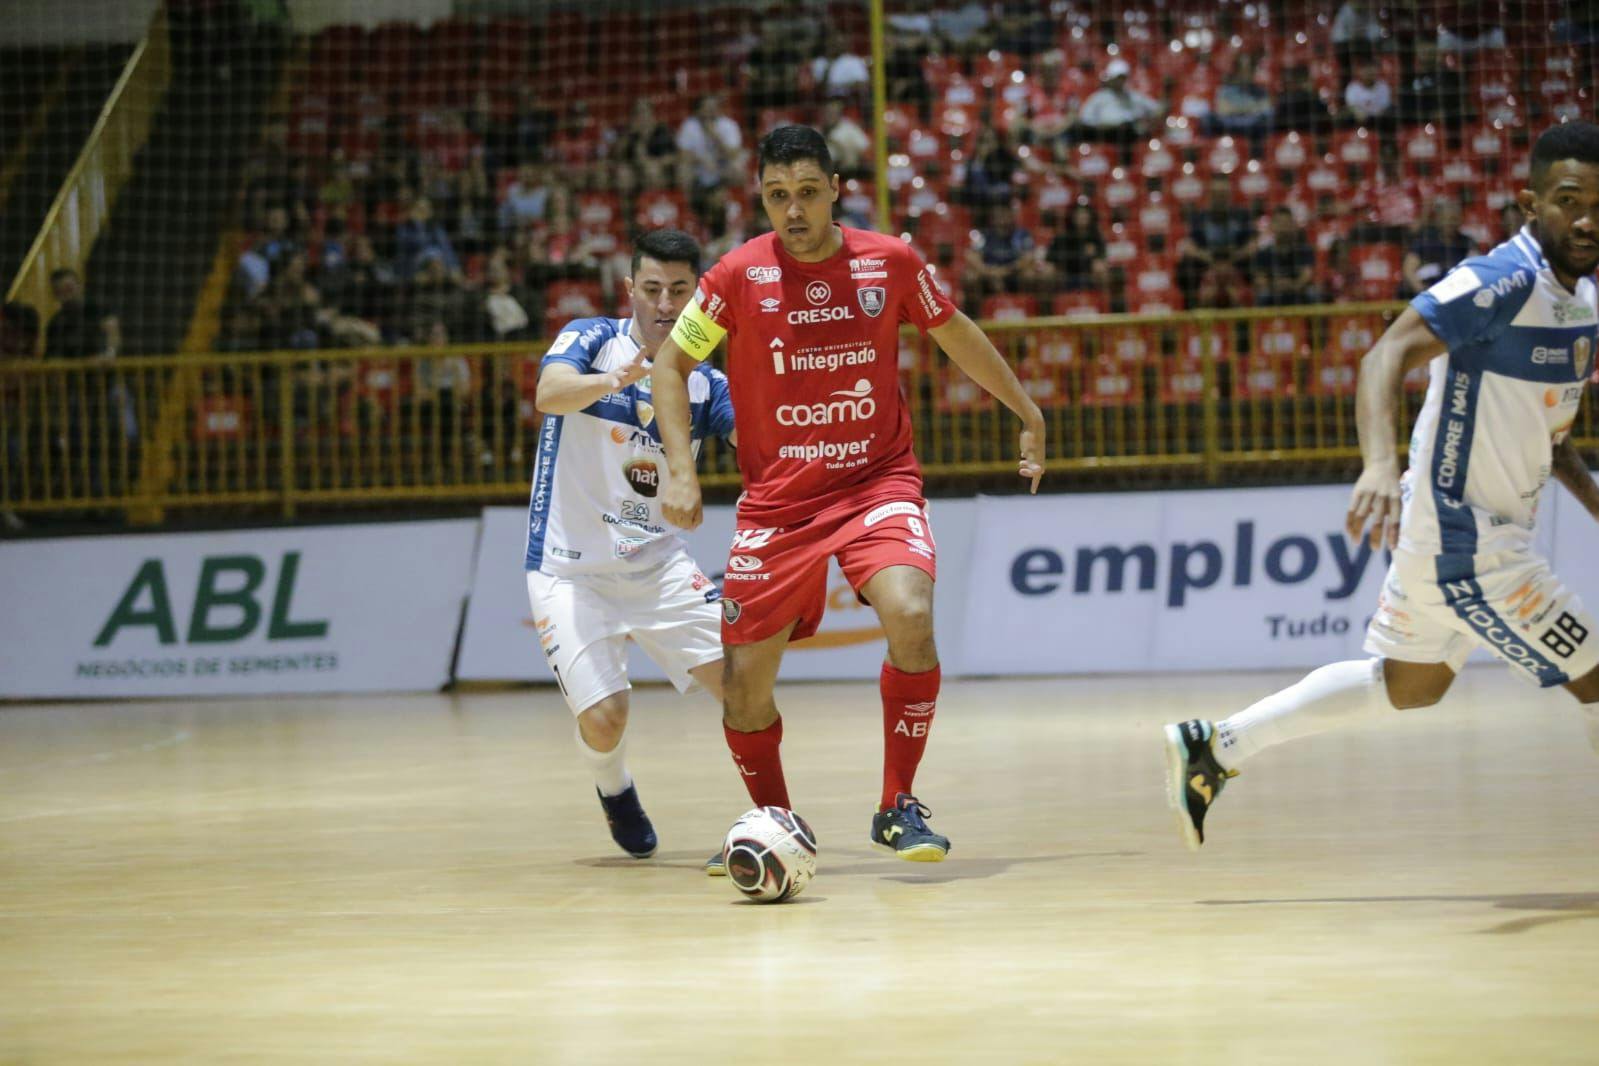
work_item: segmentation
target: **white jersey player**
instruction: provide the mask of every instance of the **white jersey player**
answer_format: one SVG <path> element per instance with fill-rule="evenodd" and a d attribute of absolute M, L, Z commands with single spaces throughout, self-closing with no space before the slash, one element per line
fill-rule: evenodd
<path fill-rule="evenodd" d="M 1295 685 L 1217 723 L 1197 720 L 1166 726 L 1169 797 L 1189 847 L 1201 846 L 1205 813 L 1242 763 L 1270 745 L 1398 710 L 1429 706 L 1441 700 L 1474 647 L 1485 647 L 1524 677 L 1542 686 L 1564 686 L 1583 704 L 1594 746 L 1599 751 L 1599 639 L 1594 618 L 1533 549 L 1533 526 L 1543 488 L 1553 475 L 1598 519 L 1599 489 L 1569 435 L 1599 347 L 1599 300 L 1592 275 L 1599 263 L 1599 126 L 1574 121 L 1545 131 L 1533 148 L 1529 188 L 1517 194 L 1527 224 L 1521 232 L 1485 256 L 1469 258 L 1411 303 L 1362 362 L 1356 416 L 1364 463 L 1346 519 L 1349 535 L 1393 550 L 1393 559 L 1364 646 L 1374 658 L 1324 666 Z M 1400 479 L 1394 436 L 1395 395 L 1404 372 L 1427 363 L 1429 388 L 1411 440 L 1408 472 Z"/>
<path fill-rule="evenodd" d="M 695 290 L 701 250 L 685 233 L 663 229 L 645 234 L 635 245 L 631 274 L 624 284 L 635 308 L 632 319 L 591 318 L 573 321 L 557 335 L 540 366 L 536 405 L 544 412 L 533 475 L 525 566 L 530 602 L 541 648 L 577 722 L 576 745 L 593 775 L 613 838 L 627 853 L 641 859 L 655 852 L 658 840 L 624 761 L 624 735 L 628 714 L 627 642 L 633 641 L 658 663 L 681 693 L 702 687 L 721 702 L 720 592 L 690 558 L 681 540 L 664 525 L 657 508 L 667 468 L 650 401 L 649 361 Z M 689 380 L 695 449 L 706 436 L 734 437 L 733 416 L 726 378 L 707 366 Z"/>

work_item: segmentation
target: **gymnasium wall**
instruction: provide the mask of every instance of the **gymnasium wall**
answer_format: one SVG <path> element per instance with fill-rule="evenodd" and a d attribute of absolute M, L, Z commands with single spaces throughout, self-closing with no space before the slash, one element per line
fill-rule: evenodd
<path fill-rule="evenodd" d="M 527 608 L 521 562 L 526 518 L 522 508 L 491 508 L 478 519 L 186 534 L 45 539 L 0 544 L 0 574 L 9 599 L 27 608 L 0 613 L 0 698 L 152 696 L 431 690 L 457 680 L 548 681 Z M 1307 668 L 1356 655 L 1387 564 L 1382 554 L 1350 543 L 1341 531 L 1346 488 L 1316 486 L 1274 489 L 935 500 L 929 509 L 939 548 L 938 637 L 948 676 Z M 816 639 L 792 649 L 783 669 L 787 680 L 875 678 L 883 649 L 871 611 L 858 603 L 835 566 L 828 577 L 828 612 Z M 1544 501 L 1537 547 L 1588 604 L 1599 604 L 1599 525 L 1558 485 Z M 704 526 L 687 538 L 707 574 L 719 580 L 733 524 L 730 508 L 710 508 Z M 657 680 L 661 674 L 639 655 L 634 677 Z"/>

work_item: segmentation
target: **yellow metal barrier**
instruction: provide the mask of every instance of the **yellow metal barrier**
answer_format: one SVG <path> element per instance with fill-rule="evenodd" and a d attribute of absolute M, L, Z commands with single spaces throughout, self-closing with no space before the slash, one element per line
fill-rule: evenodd
<path fill-rule="evenodd" d="M 132 173 L 135 156 L 146 140 L 154 117 L 172 75 L 165 5 L 159 6 L 141 43 L 136 47 L 99 116 L 82 151 L 52 205 L 5 298 L 25 301 L 39 310 L 42 320 L 48 320 L 57 308 L 48 278 L 55 269 L 70 268 L 81 273 L 96 239 L 109 220 L 118 194 Z"/>
<path fill-rule="evenodd" d="M 267 509 L 287 516 L 304 507 L 409 501 L 482 502 L 525 498 L 537 437 L 534 385 L 541 346 L 485 346 L 130 358 L 110 363 L 22 360 L 0 365 L 0 508 L 17 512 L 199 508 Z M 1353 401 L 1357 364 L 1399 305 L 1378 305 L 992 322 L 983 324 L 1047 414 L 1053 485 L 1158 472 L 1163 484 L 1208 485 L 1247 467 L 1267 465 L 1283 480 L 1302 479 L 1314 464 L 1348 464 L 1358 457 Z M 906 333 L 899 356 L 920 455 L 930 478 L 972 478 L 1014 470 L 1017 424 L 922 338 Z M 739 481 L 732 450 L 712 443 L 703 461 L 707 488 L 732 488 Z M 1585 412 L 1576 434 L 1584 445 L 1599 444 L 1592 415 Z M 179 431 L 161 437 L 143 432 L 164 416 Z M 1405 389 L 1407 420 L 1423 394 L 1413 380 Z"/>

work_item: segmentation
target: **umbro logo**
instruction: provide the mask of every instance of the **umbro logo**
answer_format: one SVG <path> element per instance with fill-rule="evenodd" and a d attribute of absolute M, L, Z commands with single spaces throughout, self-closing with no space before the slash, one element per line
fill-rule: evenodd
<path fill-rule="evenodd" d="M 885 842 L 891 843 L 899 836 L 903 834 L 903 827 L 895 825 L 884 829 L 883 836 Z"/>
<path fill-rule="evenodd" d="M 919 714 L 931 713 L 936 707 L 936 701 L 925 701 L 906 705 L 904 709 L 908 712 Z"/>

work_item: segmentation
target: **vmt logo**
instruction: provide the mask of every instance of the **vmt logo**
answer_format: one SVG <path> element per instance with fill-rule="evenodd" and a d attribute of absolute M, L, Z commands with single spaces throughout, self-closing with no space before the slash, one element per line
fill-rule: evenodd
<path fill-rule="evenodd" d="M 1076 548 L 1072 591 L 1076 594 L 1092 594 L 1096 568 L 1104 572 L 1104 593 L 1121 593 L 1127 585 L 1130 568 L 1134 568 L 1137 591 L 1154 591 L 1162 568 L 1155 547 L 1147 542 L 1128 546 L 1114 545 Z M 1222 580 L 1227 558 L 1222 544 L 1208 540 L 1172 542 L 1164 571 L 1167 607 L 1183 608 L 1190 592 L 1212 587 Z M 1318 572 L 1324 548 L 1314 539 L 1303 535 L 1287 535 L 1269 543 L 1261 560 L 1266 577 L 1275 583 L 1288 585 L 1306 582 Z M 1011 584 L 1017 593 L 1030 597 L 1048 595 L 1064 587 L 1067 568 L 1065 555 L 1052 549 L 1039 547 L 1018 553 L 1010 569 Z M 1337 568 L 1337 583 L 1324 591 L 1328 600 L 1346 599 L 1358 589 L 1373 553 L 1368 543 L 1362 539 L 1353 557 L 1346 537 L 1340 532 L 1325 534 L 1326 550 Z M 1238 521 L 1233 542 L 1231 584 L 1239 588 L 1253 584 L 1256 563 L 1255 522 Z"/>
<path fill-rule="evenodd" d="M 224 643 L 246 639 L 259 627 L 263 607 L 256 595 L 266 578 L 267 564 L 259 557 L 251 555 L 208 556 L 203 560 L 188 624 L 186 642 L 191 644 Z M 161 645 L 178 643 L 177 621 L 162 560 L 154 558 L 144 561 L 94 640 L 94 647 L 108 647 L 123 628 L 152 627 Z M 292 550 L 283 555 L 272 600 L 266 639 L 272 640 L 325 638 L 330 627 L 327 620 L 294 621 L 289 618 L 301 554 Z M 213 616 L 220 610 L 233 612 L 232 621 L 219 621 Z"/>

